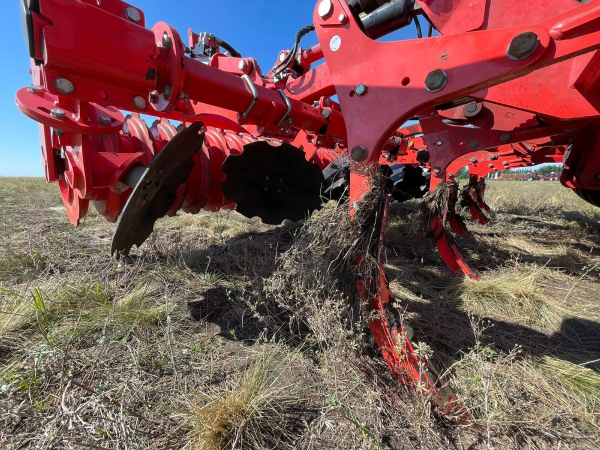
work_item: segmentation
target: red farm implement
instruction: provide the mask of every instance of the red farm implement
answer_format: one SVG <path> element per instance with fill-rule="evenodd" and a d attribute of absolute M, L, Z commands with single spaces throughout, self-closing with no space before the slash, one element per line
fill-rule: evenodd
<path fill-rule="evenodd" d="M 109 221 L 118 222 L 111 251 L 123 254 L 146 240 L 158 218 L 182 211 L 233 209 L 271 224 L 302 219 L 322 206 L 324 199 L 347 200 L 354 210 L 371 190 L 370 174 L 380 170 L 390 179 L 375 233 L 384 233 L 388 203 L 437 194 L 445 204 L 429 224 L 441 257 L 451 270 L 477 278 L 461 256 L 451 235 L 468 233 L 454 209 L 458 188 L 455 174 L 467 165 L 470 179 L 463 198 L 476 221 L 486 223 L 485 178 L 489 173 L 550 162 L 564 162 L 561 184 L 600 206 L 600 52 L 600 3 L 570 0 L 527 2 L 519 0 L 320 0 L 314 8 L 314 24 L 298 31 L 292 49 L 281 51 L 274 67 L 266 70 L 214 35 L 189 31 L 185 41 L 175 29 L 161 21 L 148 30 L 143 11 L 120 0 L 22 0 L 22 19 L 31 59 L 32 84 L 16 93 L 17 108 L 38 123 L 46 180 L 58 183 L 70 222 L 77 226 L 91 204 Z M 440 411 L 451 413 L 459 410 L 451 396 L 440 393 L 400 324 L 390 319 L 393 301 L 384 275 L 381 242 L 374 256 L 380 260 L 379 274 L 372 278 L 376 291 L 357 286 L 365 306 L 376 310 L 370 328 L 394 376 L 431 395 Z M 391 42 L 379 39 L 414 22 L 420 38 Z M 315 31 L 320 43 L 306 50 L 300 47 L 303 36 Z M 139 114 L 158 118 L 149 128 Z M 427 24 L 428 32 L 423 34 L 420 24 Z"/>

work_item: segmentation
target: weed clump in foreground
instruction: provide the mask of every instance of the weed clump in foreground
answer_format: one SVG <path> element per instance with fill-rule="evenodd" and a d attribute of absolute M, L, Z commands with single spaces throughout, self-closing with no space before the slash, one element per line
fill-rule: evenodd
<path fill-rule="evenodd" d="M 292 449 L 296 440 L 301 436 L 309 408 L 309 404 L 302 385 L 298 383 L 294 373 L 295 355 L 276 349 L 262 349 L 251 366 L 241 373 L 237 381 L 231 381 L 223 388 L 212 388 L 194 395 L 188 419 L 193 427 L 186 448 L 205 450 L 216 450 L 233 448 L 242 449 L 260 449 L 265 448 Z"/>

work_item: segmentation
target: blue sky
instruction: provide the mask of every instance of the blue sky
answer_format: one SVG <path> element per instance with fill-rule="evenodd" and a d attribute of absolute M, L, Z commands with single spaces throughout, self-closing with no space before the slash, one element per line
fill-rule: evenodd
<path fill-rule="evenodd" d="M 196 32 L 208 31 L 227 41 L 245 56 L 253 56 L 265 71 L 274 63 L 280 50 L 290 48 L 297 30 L 311 23 L 316 0 L 298 0 L 276 3 L 264 0 L 221 0 L 213 3 L 195 0 L 130 0 L 133 4 L 145 11 L 148 28 L 159 21 L 164 21 L 177 28 L 182 36 L 187 36 L 187 31 L 191 26 Z M 43 176 L 37 125 L 18 111 L 14 102 L 15 91 L 31 83 L 28 54 L 20 23 L 20 0 L 3 0 L 5 6 L 0 17 L 0 37 L 3 44 L 3 68 L 0 86 L 0 176 Z M 413 25 L 392 35 L 396 39 L 417 38 Z M 303 48 L 317 43 L 316 36 L 313 32 L 302 41 Z"/>

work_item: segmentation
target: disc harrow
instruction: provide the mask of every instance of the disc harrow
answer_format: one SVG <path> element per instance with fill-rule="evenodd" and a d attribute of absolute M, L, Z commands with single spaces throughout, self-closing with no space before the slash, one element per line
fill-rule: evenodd
<path fill-rule="evenodd" d="M 382 239 L 389 201 L 421 200 L 431 205 L 430 229 L 441 258 L 450 270 L 475 279 L 479 277 L 460 254 L 454 236 L 469 233 L 459 211 L 458 171 L 468 166 L 469 180 L 460 197 L 460 206 L 478 223 L 485 224 L 494 217 L 485 201 L 485 178 L 494 172 L 552 162 L 565 164 L 560 182 L 591 203 L 600 205 L 600 91 L 600 7 L 597 2 L 557 0 L 525 5 L 519 0 L 471 0 L 467 3 L 447 0 L 317 0 L 312 24 L 298 31 L 292 48 L 280 52 L 273 67 L 264 71 L 256 60 L 242 55 L 230 44 L 212 34 L 189 31 L 186 43 L 172 26 L 160 21 L 149 30 L 143 10 L 120 0 L 22 0 L 22 21 L 31 61 L 32 83 L 16 93 L 17 107 L 38 124 L 46 181 L 58 183 L 69 221 L 77 227 L 91 204 L 109 221 L 118 222 L 111 250 L 122 255 L 146 241 L 159 217 L 228 209 L 274 224 L 304 218 L 330 200 L 349 202 L 354 215 L 373 188 L 370 180 L 379 172 L 390 178 L 373 228 L 380 240 L 369 256 L 379 262 L 377 275 L 362 273 L 360 261 L 356 263 L 357 288 L 365 306 L 379 313 L 369 326 L 393 375 L 417 390 L 425 390 L 437 409 L 466 421 L 467 415 L 450 393 L 441 393 L 433 374 L 421 371 L 424 363 L 415 352 L 405 325 L 399 321 L 385 277 Z M 383 37 L 418 20 L 421 15 L 431 25 L 429 35 L 401 41 L 382 41 Z M 302 49 L 302 37 L 315 31 L 319 44 Z M 158 118 L 149 128 L 140 115 Z"/>

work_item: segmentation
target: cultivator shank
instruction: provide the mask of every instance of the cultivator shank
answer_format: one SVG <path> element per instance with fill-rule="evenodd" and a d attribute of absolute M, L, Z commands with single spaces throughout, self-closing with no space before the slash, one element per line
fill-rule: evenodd
<path fill-rule="evenodd" d="M 389 202 L 423 198 L 432 205 L 429 226 L 442 259 L 451 270 L 478 278 L 460 254 L 452 235 L 469 232 L 456 210 L 458 201 L 480 225 L 494 217 L 485 201 L 485 178 L 493 172 L 551 162 L 566 162 L 561 183 L 592 203 L 600 203 L 600 127 L 600 3 L 557 0 L 540 3 L 515 0 L 318 0 L 312 25 L 299 30 L 291 50 L 282 50 L 273 69 L 263 70 L 255 59 L 241 55 L 233 46 L 212 34 L 189 31 L 185 44 L 177 30 L 162 21 L 148 30 L 142 10 L 118 0 L 22 0 L 23 25 L 31 60 L 32 85 L 17 92 L 16 104 L 24 114 L 38 122 L 46 181 L 58 182 L 69 220 L 77 226 L 88 211 L 90 202 L 107 220 L 118 223 L 111 250 L 125 254 L 148 238 L 157 219 L 182 211 L 192 213 L 233 209 L 271 224 L 301 220 L 330 200 L 349 201 L 354 212 L 372 188 L 369 175 L 378 171 L 390 178 L 375 230 L 383 236 Z M 442 395 L 396 316 L 383 269 L 383 241 L 372 256 L 380 262 L 376 277 L 360 274 L 368 285 L 357 283 L 364 304 L 380 314 L 370 324 L 377 343 L 395 376 L 429 395 L 444 413 L 461 411 L 447 395 Z M 413 23 L 428 23 L 427 38 L 419 26 L 417 39 L 385 43 L 378 38 Z M 320 44 L 303 50 L 300 45 L 303 35 L 315 31 Z M 456 174 L 468 166 L 469 182 L 460 195 Z M 142 114 L 158 118 L 149 128 Z"/>

